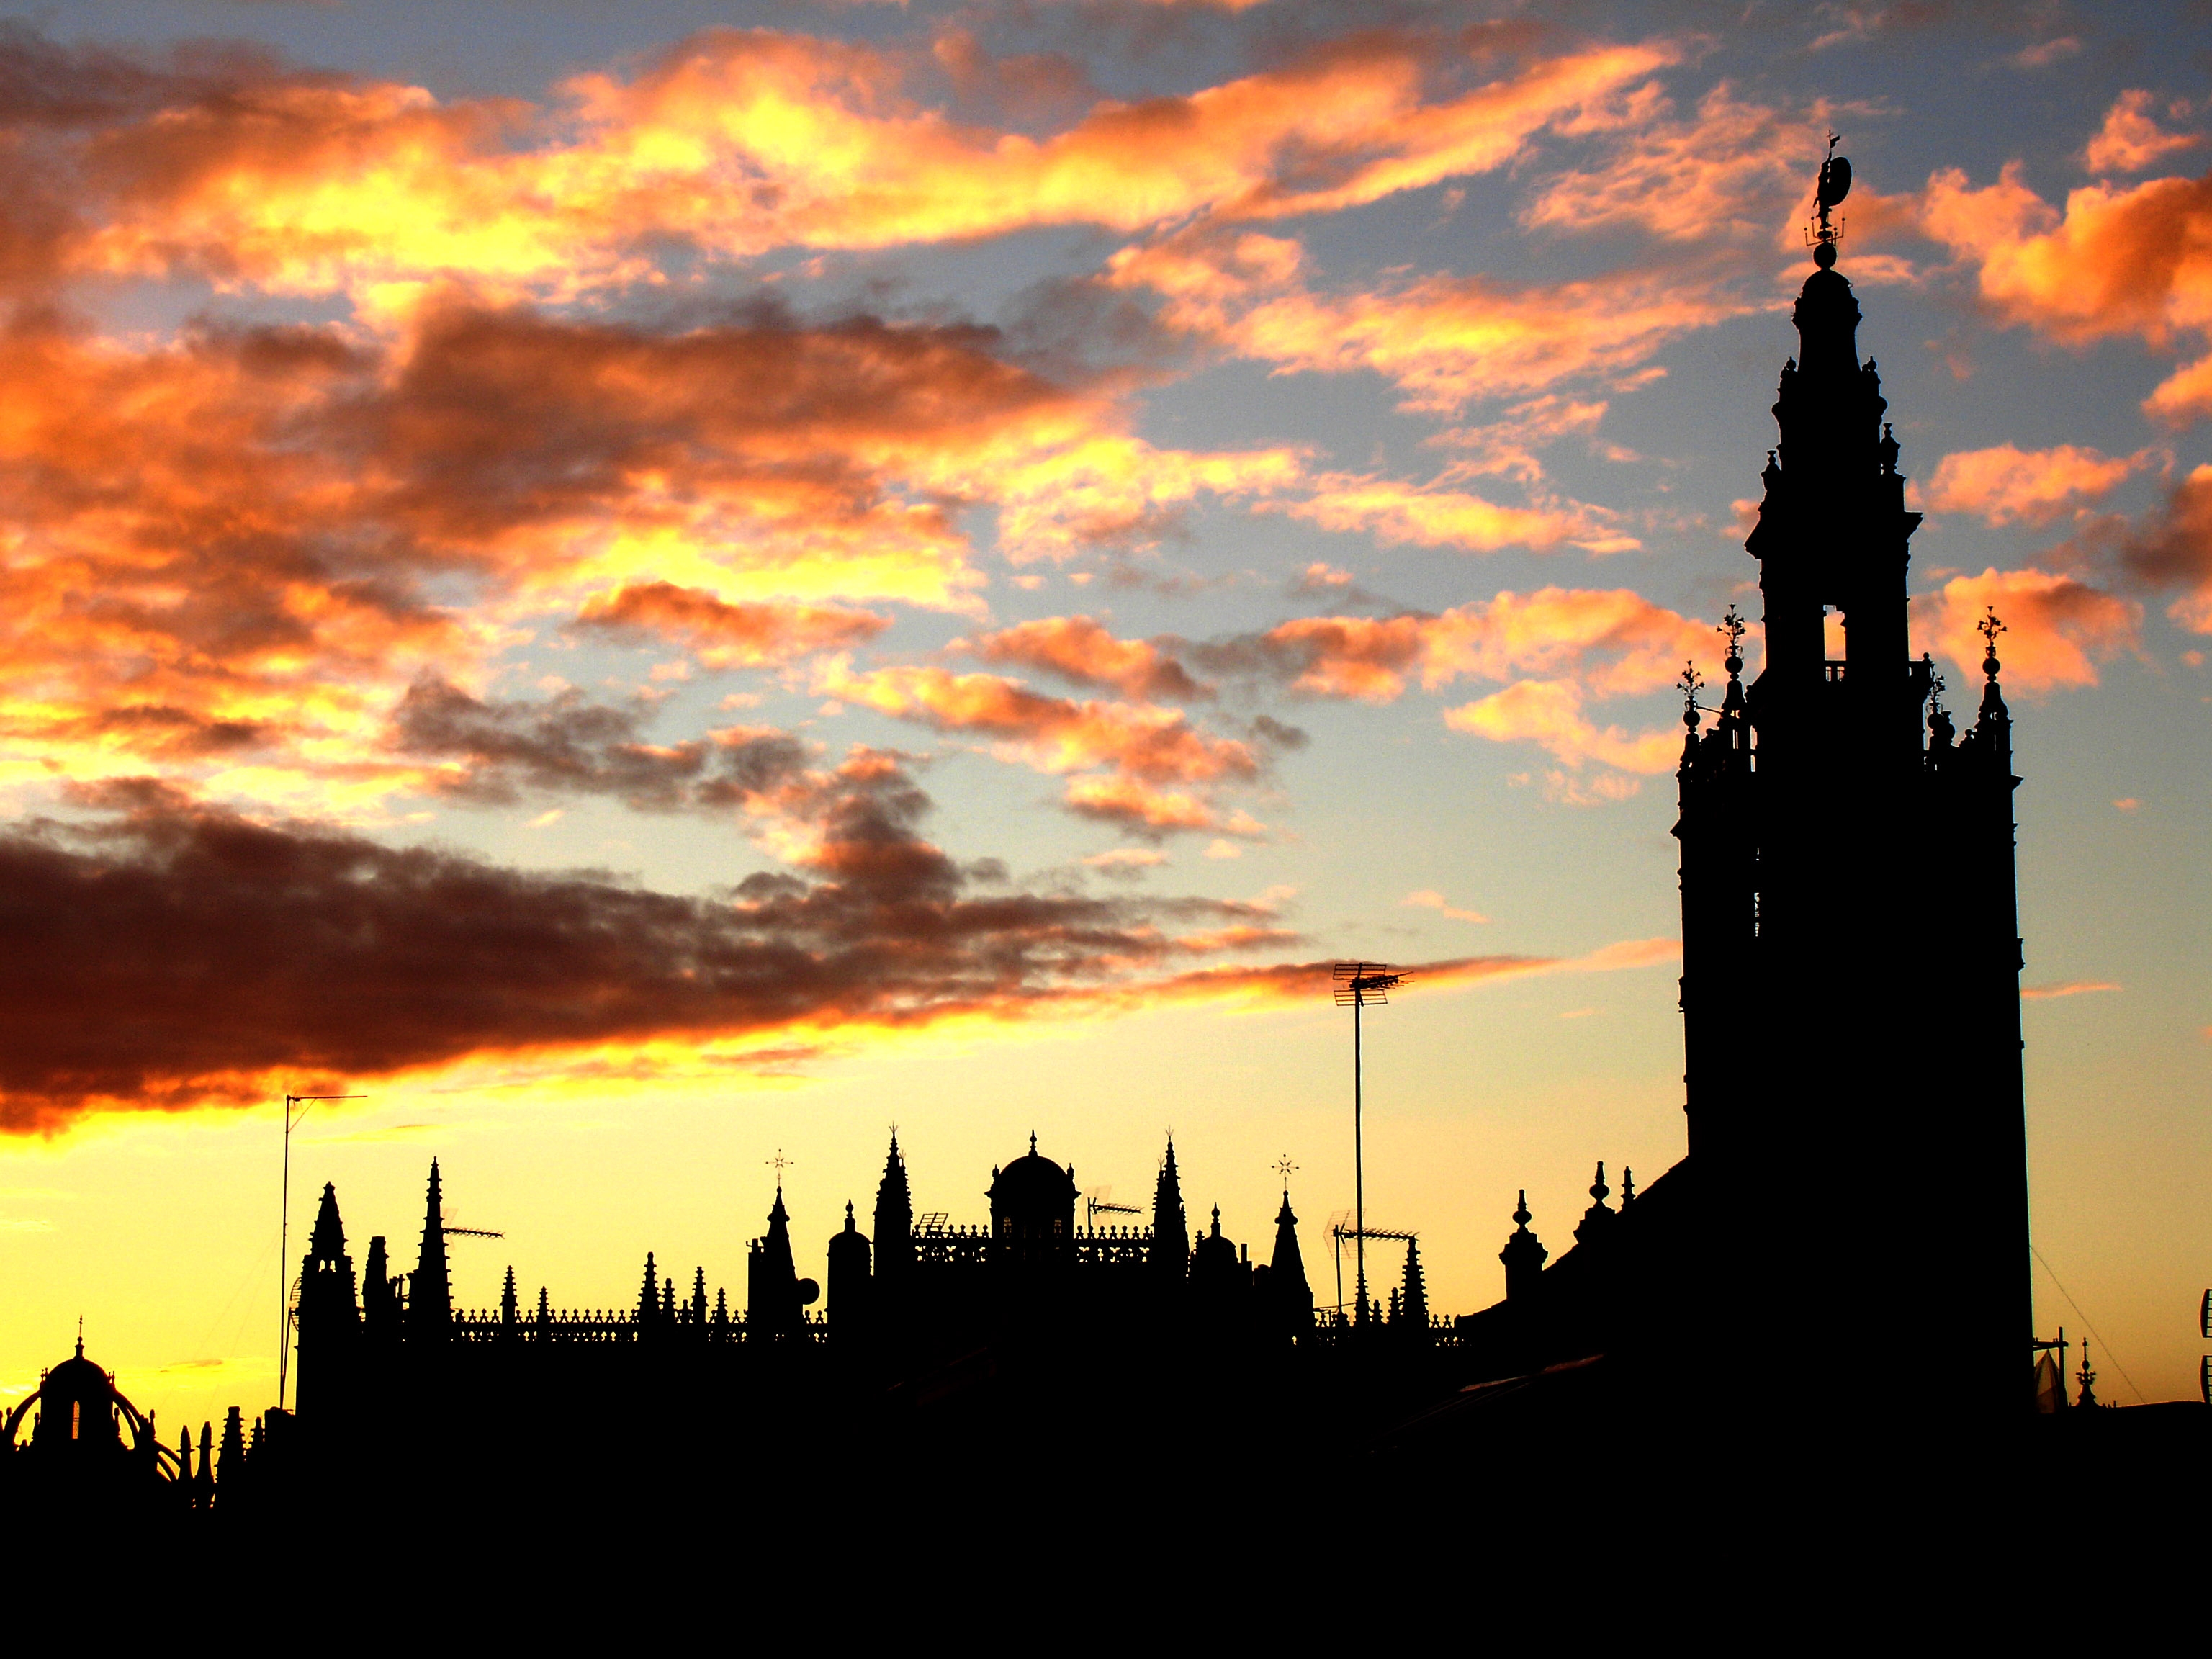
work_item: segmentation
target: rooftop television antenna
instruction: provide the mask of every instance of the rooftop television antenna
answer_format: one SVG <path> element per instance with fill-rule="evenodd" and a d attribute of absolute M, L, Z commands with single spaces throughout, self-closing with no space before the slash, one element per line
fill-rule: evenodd
<path fill-rule="evenodd" d="M 1343 1309 L 1342 1280 L 1342 1244 L 1347 1239 L 1354 1239 L 1357 1245 L 1368 1238 L 1413 1243 L 1418 1238 L 1418 1231 L 1388 1228 L 1363 1229 L 1353 1223 L 1349 1214 L 1340 1212 L 1332 1217 L 1328 1231 L 1333 1241 L 1337 1296 L 1337 1310 L 1340 1316 Z"/>
<path fill-rule="evenodd" d="M 1408 975 L 1395 972 L 1386 964 L 1362 962 L 1335 963 L 1332 972 L 1336 1005 L 1352 1006 L 1354 1013 L 1354 1107 L 1356 1286 L 1358 1301 L 1354 1324 L 1362 1327 L 1368 1322 L 1367 1286 L 1364 1271 L 1364 1172 L 1361 1011 L 1367 1006 L 1387 1004 L 1387 991 L 1410 982 Z"/>
<path fill-rule="evenodd" d="M 367 1097 L 362 1094 L 305 1096 L 288 1094 L 284 1097 L 283 1177 L 280 1201 L 280 1313 L 278 1410 L 283 1411 L 289 1376 L 289 1335 L 292 1319 L 293 1282 L 289 1274 L 289 1147 L 293 1130 L 314 1103 Z"/>
<path fill-rule="evenodd" d="M 1142 1212 L 1138 1206 L 1109 1201 L 1110 1187 L 1100 1187 L 1085 1194 L 1086 1225 L 1095 1229 L 1098 1214 L 1120 1215 L 1136 1215 Z"/>

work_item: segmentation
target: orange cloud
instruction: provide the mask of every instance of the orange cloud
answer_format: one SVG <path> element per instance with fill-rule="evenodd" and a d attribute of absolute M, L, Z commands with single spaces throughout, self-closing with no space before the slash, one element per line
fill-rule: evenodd
<path fill-rule="evenodd" d="M 870 638 L 887 624 L 869 602 L 969 610 L 981 577 L 957 510 L 996 501 L 1010 554 L 1072 550 L 1110 529 L 1125 539 L 1173 502 L 1206 488 L 1267 489 L 1297 477 L 1295 456 L 1193 456 L 1127 439 L 1115 399 L 1060 386 L 994 356 L 995 337 L 978 330 L 854 321 L 807 329 L 772 315 L 664 332 L 447 302 L 419 308 L 412 326 L 387 344 L 317 328 L 200 329 L 170 345 L 134 349 L 26 323 L 0 339 L 0 371 L 11 388 L 0 440 L 14 525 L 0 633 L 0 776 L 134 775 L 154 759 L 226 796 L 350 813 L 410 788 L 445 786 L 386 748 L 392 718 L 409 685 L 428 672 L 474 686 L 495 655 L 551 619 L 673 639 L 712 666 L 766 665 Z"/>
<path fill-rule="evenodd" d="M 2000 572 L 1992 568 L 1978 576 L 1958 576 L 1921 602 L 1924 609 L 1916 621 L 1933 649 L 1942 652 L 1956 665 L 1962 686 L 1979 685 L 1984 642 L 1974 629 L 1993 606 L 2008 629 L 1997 641 L 2005 688 L 2039 692 L 2059 687 L 2094 685 L 2099 681 L 2094 662 L 2134 647 L 2141 623 L 2141 606 L 2094 589 L 2069 576 L 2033 569 Z"/>
<path fill-rule="evenodd" d="M 1249 967 L 1233 966 L 1198 969 L 1160 980 L 1100 991 L 1089 1000 L 1093 1007 L 1109 1007 L 1117 1012 L 1200 1003 L 1219 1006 L 1225 1012 L 1262 1011 L 1285 1006 L 1310 1006 L 1329 981 L 1332 963 L 1310 962 Z M 1574 958 L 1498 954 L 1407 964 L 1403 969 L 1418 988 L 1431 993 L 1458 989 L 1494 981 L 1566 973 L 1628 971 L 1674 961 L 1680 953 L 1678 940 L 1658 939 L 1620 942 Z"/>
<path fill-rule="evenodd" d="M 2124 988 L 2116 983 L 2103 981 L 2074 981 L 2021 987 L 2020 995 L 2024 1000 L 2047 1000 L 2089 994 L 2121 992 Z"/>
<path fill-rule="evenodd" d="M 2212 333 L 2212 177 L 2156 179 L 2128 188 L 2101 183 L 2070 191 L 2062 216 L 2027 187 L 2017 163 L 2008 165 L 1996 185 L 1976 190 L 1956 168 L 1933 174 L 1922 201 L 1922 224 L 1929 234 L 1978 265 L 1981 297 L 2004 322 L 2029 325 L 2057 341 L 2080 344 L 2113 336 L 2133 336 L 2164 348 L 2183 335 Z M 2152 392 L 2146 411 L 2176 425 L 2212 411 L 2212 358 L 2183 369 Z"/>
<path fill-rule="evenodd" d="M 2135 89 L 2122 92 L 2107 112 L 2100 130 L 2087 146 L 2084 159 L 2088 171 L 2100 174 L 2138 173 L 2155 164 L 2166 156 L 2202 144 L 2205 141 L 2202 134 L 2174 134 L 2161 131 L 2150 113 L 2154 97 L 2148 90 Z"/>
<path fill-rule="evenodd" d="M 702 589 L 680 587 L 666 581 L 626 585 L 612 593 L 592 596 L 578 614 L 578 626 L 613 634 L 652 635 L 685 642 L 702 663 L 718 668 L 774 665 L 814 653 L 850 646 L 877 635 L 890 624 L 888 617 L 845 608 L 764 604 L 726 604 Z"/>
<path fill-rule="evenodd" d="M 1064 804 L 1077 815 L 1117 825 L 1127 831 L 1155 839 L 1170 833 L 1205 833 L 1256 838 L 1266 835 L 1266 826 L 1241 811 L 1224 812 L 1192 791 L 1158 787 L 1140 778 L 1115 775 L 1072 779 L 1064 791 Z"/>
<path fill-rule="evenodd" d="M 1431 890 L 1419 890 L 1407 895 L 1401 902 L 1401 907 L 1425 908 L 1434 909 L 1445 917 L 1474 923 L 1487 923 L 1491 918 L 1476 911 L 1452 907 L 1440 892 Z"/>
<path fill-rule="evenodd" d="M 1915 483 L 1911 489 L 1911 505 L 1929 511 L 1971 514 L 1996 526 L 2013 523 L 2045 525 L 2078 504 L 2100 501 L 2150 458 L 2147 453 L 2132 457 L 2108 457 L 2094 449 L 2065 445 L 2045 450 L 2024 452 L 2008 443 L 1993 447 L 1944 455 L 1925 487 Z"/>
<path fill-rule="evenodd" d="M 1273 363 L 1279 373 L 1373 371 L 1399 386 L 1407 410 L 1450 414 L 1476 398 L 1542 394 L 1566 381 L 1614 379 L 1642 368 L 1660 348 L 1686 332 L 1712 325 L 1752 309 L 1707 278 L 1666 269 L 1634 268 L 1595 279 L 1510 289 L 1482 276 L 1426 277 L 1382 291 L 1320 295 L 1303 286 L 1294 246 L 1249 236 L 1231 240 L 1200 233 L 1119 253 L 1109 263 L 1111 282 L 1153 289 L 1167 295 L 1159 314 L 1167 325 L 1206 337 L 1240 356 Z"/>
<path fill-rule="evenodd" d="M 1604 510 L 1573 501 L 1528 508 L 1503 506 L 1463 491 L 1436 487 L 1420 488 L 1388 478 L 1331 472 L 1313 478 L 1309 494 L 1298 499 L 1262 504 L 1338 532 L 1368 532 L 1384 543 L 1455 546 L 1482 553 L 1517 546 L 1545 552 L 1569 544 L 1598 554 L 1632 550 L 1643 544 L 1608 524 Z"/>
<path fill-rule="evenodd" d="M 1546 180 L 1521 210 L 1521 221 L 1528 227 L 1582 232 L 1627 225 L 1666 240 L 1688 242 L 1717 236 L 1747 240 L 1763 238 L 1806 191 L 1805 182 L 1819 154 L 1815 136 L 1822 112 L 1801 118 L 1741 99 L 1725 80 L 1707 91 L 1689 120 L 1668 120 L 1673 107 L 1654 94 L 1595 167 L 1557 174 Z"/>
<path fill-rule="evenodd" d="M 1152 705 L 1068 700 L 1035 694 L 1020 682 L 989 673 L 954 674 L 936 667 L 891 667 L 857 673 L 841 658 L 817 676 L 816 689 L 832 696 L 948 732 L 981 733 L 1009 746 L 1041 770 L 1060 774 L 1107 764 L 1129 776 L 1152 781 L 1203 781 L 1257 775 L 1259 762 L 1251 746 L 1236 740 L 1212 738 L 1194 729 L 1181 711 Z"/>
<path fill-rule="evenodd" d="M 1488 603 L 1470 603 L 1433 616 L 1411 614 L 1383 618 L 1315 617 L 1285 623 L 1260 638 L 1257 647 L 1270 665 L 1292 676 L 1294 688 L 1308 694 L 1389 701 L 1399 696 L 1409 677 L 1434 690 L 1463 677 L 1502 681 L 1528 672 L 1574 678 L 1599 697 L 1644 694 L 1670 684 L 1686 659 L 1715 653 L 1712 627 L 1655 604 L 1630 590 L 1574 590 L 1549 586 L 1527 594 L 1503 592 Z"/>
<path fill-rule="evenodd" d="M 1541 482 L 1547 472 L 1536 453 L 1571 435 L 1589 437 L 1609 407 L 1605 400 L 1578 400 L 1553 393 L 1507 409 L 1499 420 L 1448 430 L 1428 440 L 1430 444 L 1465 452 L 1465 459 L 1455 465 L 1470 475 L 1494 474 L 1511 477 L 1528 485 Z M 1615 459 L 1629 459 L 1626 452 L 1614 452 Z"/>
<path fill-rule="evenodd" d="M 1111 688 L 1131 698 L 1171 697 L 1188 700 L 1210 696 L 1210 689 L 1194 680 L 1180 663 L 1149 641 L 1120 640 L 1090 617 L 1056 617 L 1027 621 L 1013 627 L 951 642 L 948 650 L 965 651 L 986 661 L 1013 664 L 1042 670 L 1078 684 Z"/>
<path fill-rule="evenodd" d="M 1477 702 L 1446 711 L 1444 720 L 1451 728 L 1499 742 L 1534 742 L 1571 769 L 1595 761 L 1628 774 L 1655 775 L 1673 771 L 1680 761 L 1681 742 L 1679 728 L 1664 728 L 1632 736 L 1624 734 L 1617 726 L 1598 727 L 1584 714 L 1583 692 L 1572 684 L 1560 681 L 1522 680 Z"/>
<path fill-rule="evenodd" d="M 1477 29 L 1461 43 L 1377 30 L 1316 46 L 1281 66 L 1180 96 L 1101 101 L 1073 125 L 1042 136 L 967 125 L 912 101 L 906 82 L 928 55 L 753 30 L 720 28 L 679 42 L 629 78 L 598 73 L 574 77 L 553 110 L 503 99 L 441 104 L 422 88 L 276 73 L 212 96 L 179 82 L 171 106 L 96 134 L 81 168 L 107 193 L 109 213 L 76 255 L 95 269 L 139 273 L 190 270 L 282 291 L 346 291 L 364 296 L 453 276 L 550 294 L 647 276 L 655 239 L 682 237 L 715 254 L 745 258 L 778 246 L 866 248 L 994 235 L 1034 226 L 1083 223 L 1130 232 L 1205 215 L 1250 217 L 1335 210 L 1510 162 L 1545 129 L 1587 117 L 1678 55 L 1667 46 L 1600 46 L 1499 66 L 1510 37 Z"/>

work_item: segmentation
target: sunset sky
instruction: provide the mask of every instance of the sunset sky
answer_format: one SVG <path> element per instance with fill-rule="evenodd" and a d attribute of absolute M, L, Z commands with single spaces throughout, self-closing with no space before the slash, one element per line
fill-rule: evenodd
<path fill-rule="evenodd" d="M 1141 1204 L 1171 1128 L 1192 1212 L 1265 1251 L 1284 1154 L 1321 1299 L 1334 1299 L 1324 1229 L 1351 1202 L 1350 1033 L 1323 964 L 1358 955 L 1417 974 L 1368 1030 L 1370 1221 L 1418 1230 L 1439 1312 L 1492 1302 L 1517 1188 L 1562 1251 L 1599 1158 L 1648 1182 L 1683 1152 L 1673 811 L 1683 664 L 1718 679 L 1723 611 L 1759 611 L 1747 531 L 1826 132 L 1856 168 L 1843 244 L 1917 507 L 1912 643 L 1972 707 L 1984 606 L 1997 608 L 2015 731 L 2038 1328 L 2094 1327 L 2103 1398 L 2194 1392 L 2196 1297 L 2212 1275 L 2207 845 L 2212 731 L 2212 30 L 2188 5 L 1482 5 L 985 0 L 971 4 L 114 3 L 0 23 L 0 1398 L 20 1398 L 75 1334 L 164 1428 L 275 1400 L 281 1094 L 362 1092 L 311 1114 L 294 1144 L 292 1255 L 324 1180 L 337 1182 L 356 1263 L 377 1231 L 410 1267 L 434 1153 L 453 1222 L 506 1234 L 453 1245 L 458 1299 L 491 1304 L 505 1267 L 566 1306 L 627 1306 L 645 1257 L 741 1293 L 781 1156 L 805 1273 L 900 1129 L 922 1210 L 981 1219 L 989 1170 L 1038 1138 L 1087 1191 Z M 1946 951 L 1947 848 L 1928 845 L 1925 927 L 1895 942 L 1901 981 Z M 1773 1206 L 1852 1212 L 1820 1168 L 1774 1170 Z M 1914 1362 L 1863 1330 L 1836 1340 L 1888 1385 Z M 1941 1103 L 1869 1102 L 1869 1135 Z"/>

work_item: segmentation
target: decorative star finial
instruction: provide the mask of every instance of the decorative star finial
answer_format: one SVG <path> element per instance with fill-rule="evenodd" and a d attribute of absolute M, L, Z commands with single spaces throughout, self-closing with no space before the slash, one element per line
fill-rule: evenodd
<path fill-rule="evenodd" d="M 1271 1167 L 1274 1170 L 1286 1184 L 1289 1177 L 1298 1167 L 1286 1153 L 1278 1158 Z"/>
<path fill-rule="evenodd" d="M 1989 606 L 1984 618 L 1975 624 L 1976 630 L 1982 635 L 1985 641 L 1984 672 L 1993 679 L 2002 667 L 1996 654 L 1996 640 L 1998 635 L 2008 630 L 1997 616 L 1993 606 Z"/>
<path fill-rule="evenodd" d="M 787 1168 L 795 1165 L 795 1160 L 788 1159 L 779 1147 L 774 1157 L 765 1162 L 776 1170 L 780 1188 L 782 1175 Z"/>
<path fill-rule="evenodd" d="M 1742 665 L 1741 641 L 1747 630 L 1747 623 L 1731 603 L 1717 630 L 1726 638 L 1728 647 L 1724 665 L 1732 678 L 1740 674 Z"/>
<path fill-rule="evenodd" d="M 1687 663 L 1679 681 L 1685 696 L 1684 726 L 1694 732 L 1698 725 L 1697 695 L 1705 684 L 1694 664 Z"/>

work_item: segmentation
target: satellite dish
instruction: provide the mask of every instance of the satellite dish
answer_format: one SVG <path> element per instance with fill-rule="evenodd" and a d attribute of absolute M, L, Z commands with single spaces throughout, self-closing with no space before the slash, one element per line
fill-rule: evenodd
<path fill-rule="evenodd" d="M 811 1306 L 820 1297 L 820 1287 L 817 1281 L 811 1278 L 799 1279 L 797 1285 L 798 1298 L 801 1306 Z"/>
<path fill-rule="evenodd" d="M 1817 188 L 1817 201 L 1822 209 L 1831 209 L 1839 204 L 1847 196 L 1851 182 L 1851 168 L 1847 158 L 1837 155 L 1825 161 L 1820 172 Z"/>

